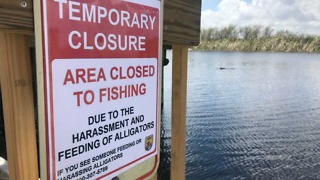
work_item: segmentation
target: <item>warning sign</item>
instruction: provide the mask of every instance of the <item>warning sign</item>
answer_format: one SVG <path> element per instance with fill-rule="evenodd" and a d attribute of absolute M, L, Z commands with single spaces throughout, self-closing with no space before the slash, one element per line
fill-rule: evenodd
<path fill-rule="evenodd" d="M 43 63 L 45 98 L 45 117 L 47 178 L 56 180 L 83 179 L 110 179 L 157 154 L 158 124 L 158 80 L 159 76 L 158 72 L 160 39 L 160 0 L 118 0 L 100 1 L 42 0 Z"/>

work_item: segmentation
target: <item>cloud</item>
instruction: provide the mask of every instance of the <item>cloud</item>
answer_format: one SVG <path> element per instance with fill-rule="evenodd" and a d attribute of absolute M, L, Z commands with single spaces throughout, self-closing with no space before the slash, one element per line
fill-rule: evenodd
<path fill-rule="evenodd" d="M 219 4 L 216 10 L 206 10 L 202 12 L 201 23 L 202 28 L 217 27 L 222 27 L 230 25 L 230 24 L 239 26 L 256 25 L 269 26 L 276 30 L 287 30 L 298 33 L 315 34 L 320 34 L 320 0 L 253 0 L 250 2 L 243 0 L 222 0 Z"/>

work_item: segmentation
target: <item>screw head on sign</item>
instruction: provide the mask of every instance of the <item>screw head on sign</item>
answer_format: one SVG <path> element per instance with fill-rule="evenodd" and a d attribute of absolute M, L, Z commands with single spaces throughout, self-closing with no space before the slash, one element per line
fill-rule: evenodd
<path fill-rule="evenodd" d="M 21 1 L 20 4 L 21 7 L 26 8 L 27 6 L 28 5 L 26 1 Z"/>

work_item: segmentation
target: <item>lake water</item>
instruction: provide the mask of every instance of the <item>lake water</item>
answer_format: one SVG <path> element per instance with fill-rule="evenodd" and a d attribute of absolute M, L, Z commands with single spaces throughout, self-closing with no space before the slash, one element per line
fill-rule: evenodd
<path fill-rule="evenodd" d="M 320 54 L 286 53 L 247 53 L 225 52 L 202 52 L 190 51 L 188 65 L 187 129 L 186 166 L 186 176 L 188 180 L 252 179 L 320 179 Z M 161 162 L 158 175 L 162 179 L 169 179 L 171 117 L 171 59 L 172 52 L 167 50 L 167 56 L 170 61 L 169 65 L 165 67 L 164 76 L 165 83 L 164 88 L 164 102 Z"/>

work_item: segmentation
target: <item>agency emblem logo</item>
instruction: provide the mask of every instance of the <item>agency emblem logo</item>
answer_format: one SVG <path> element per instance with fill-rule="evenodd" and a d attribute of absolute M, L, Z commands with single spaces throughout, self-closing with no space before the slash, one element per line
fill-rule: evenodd
<path fill-rule="evenodd" d="M 148 151 L 152 148 L 153 144 L 153 135 L 149 135 L 151 136 L 147 136 L 145 139 L 145 150 Z"/>

